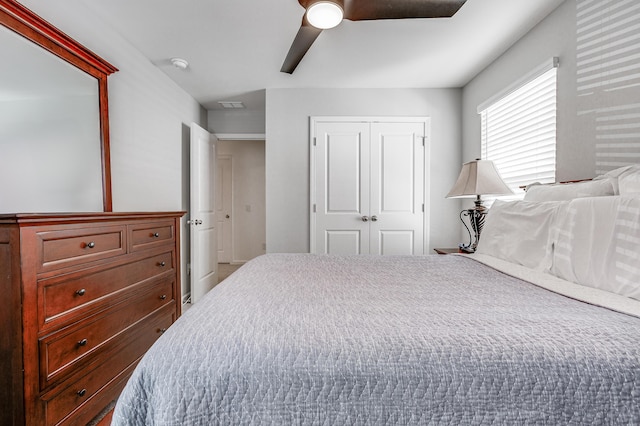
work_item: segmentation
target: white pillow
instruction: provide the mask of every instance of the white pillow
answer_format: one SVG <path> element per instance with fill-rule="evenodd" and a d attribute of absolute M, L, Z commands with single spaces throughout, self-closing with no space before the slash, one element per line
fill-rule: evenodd
<path fill-rule="evenodd" d="M 550 237 L 550 232 L 552 223 L 559 210 L 565 207 L 568 202 L 539 202 L 517 201 L 508 202 L 496 200 L 487 215 L 476 252 L 492 256 L 538 270 L 547 271 L 551 268 L 552 254 L 552 241 Z"/>
<path fill-rule="evenodd" d="M 603 175 L 598 176 L 593 180 L 609 180 L 612 182 L 614 189 L 614 195 L 625 195 L 620 192 L 619 187 L 619 183 L 620 179 L 624 180 L 623 175 L 632 175 L 636 177 L 640 174 L 640 164 L 634 164 L 625 166 L 612 170 L 608 172 Z M 628 191 L 628 188 L 624 190 Z"/>
<path fill-rule="evenodd" d="M 571 201 L 565 210 L 566 214 L 557 220 L 551 274 L 578 284 L 596 288 L 640 300 L 640 197 L 631 197 L 613 196 L 575 199 Z"/>
<path fill-rule="evenodd" d="M 623 196 L 640 196 L 640 166 L 636 169 L 632 168 L 619 176 L 618 179 L 619 194 Z"/>
<path fill-rule="evenodd" d="M 611 179 L 601 179 L 574 183 L 543 185 L 533 185 L 528 187 L 523 200 L 533 202 L 556 201 L 561 201 L 584 197 L 590 197 L 614 195 L 614 187 Z"/>

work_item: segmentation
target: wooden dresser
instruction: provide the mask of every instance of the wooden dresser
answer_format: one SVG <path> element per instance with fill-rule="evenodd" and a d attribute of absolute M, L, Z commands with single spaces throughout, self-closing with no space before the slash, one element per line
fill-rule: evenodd
<path fill-rule="evenodd" d="M 139 359 L 181 313 L 180 293 L 179 234 L 181 212 L 148 213 L 26 214 L 0 215 L 0 337 L 0 425 L 36 425 L 85 424 L 95 418 L 118 396 Z"/>

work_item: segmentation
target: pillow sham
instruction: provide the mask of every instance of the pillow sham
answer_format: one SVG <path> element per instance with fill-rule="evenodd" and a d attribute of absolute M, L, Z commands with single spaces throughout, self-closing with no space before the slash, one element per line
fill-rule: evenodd
<path fill-rule="evenodd" d="M 619 176 L 618 180 L 619 194 L 622 196 L 640 196 L 640 166 L 637 170 L 631 169 L 624 173 Z"/>
<path fill-rule="evenodd" d="M 619 182 L 625 180 L 625 177 L 628 177 L 634 181 L 640 181 L 640 164 L 634 164 L 617 168 L 595 178 L 593 180 L 610 180 L 613 185 L 614 189 L 614 195 L 625 195 L 631 193 L 635 194 L 635 192 L 629 192 L 630 188 L 626 186 L 623 191 L 627 194 L 622 193 L 619 188 Z"/>
<path fill-rule="evenodd" d="M 514 201 L 508 202 L 496 200 L 487 215 L 476 252 L 492 256 L 541 271 L 547 271 L 551 268 L 552 254 L 552 242 L 550 233 L 552 224 L 558 212 L 566 206 L 568 202 L 542 202 Z"/>
<path fill-rule="evenodd" d="M 524 198 L 525 201 L 535 202 L 554 201 L 561 201 L 584 197 L 607 196 L 614 195 L 614 186 L 610 179 L 601 179 L 582 182 L 561 184 L 541 185 L 533 185 L 527 188 Z"/>
<path fill-rule="evenodd" d="M 631 197 L 615 196 L 574 199 L 565 208 L 565 214 L 557 218 L 554 237 L 553 260 L 551 271 L 553 275 L 575 283 L 607 291 L 640 300 L 640 197 Z"/>

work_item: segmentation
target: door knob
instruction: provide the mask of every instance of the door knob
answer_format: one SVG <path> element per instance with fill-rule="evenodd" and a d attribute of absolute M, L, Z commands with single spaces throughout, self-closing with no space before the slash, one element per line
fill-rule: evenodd
<path fill-rule="evenodd" d="M 361 220 L 364 222 L 366 222 L 370 219 L 366 216 L 362 216 Z"/>
<path fill-rule="evenodd" d="M 376 217 L 375 215 L 371 217 L 371 221 L 374 222 L 376 222 L 378 220 L 377 215 Z"/>
<path fill-rule="evenodd" d="M 230 218 L 230 215 L 227 214 L 225 217 L 228 219 Z"/>

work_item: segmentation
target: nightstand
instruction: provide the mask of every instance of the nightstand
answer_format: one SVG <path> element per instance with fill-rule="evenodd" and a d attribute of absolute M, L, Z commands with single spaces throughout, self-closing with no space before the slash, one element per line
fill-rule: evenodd
<path fill-rule="evenodd" d="M 445 254 L 458 253 L 462 253 L 459 248 L 434 248 L 434 251 L 438 254 Z"/>

